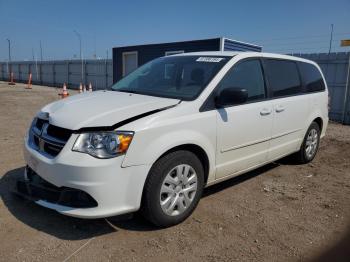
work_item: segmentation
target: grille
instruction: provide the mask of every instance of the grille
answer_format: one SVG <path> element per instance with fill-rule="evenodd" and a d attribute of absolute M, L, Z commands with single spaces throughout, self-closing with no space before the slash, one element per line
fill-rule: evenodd
<path fill-rule="evenodd" d="M 52 125 L 46 120 L 38 118 L 34 119 L 34 120 L 29 133 L 29 143 L 31 147 L 49 158 L 53 158 L 57 156 L 61 151 L 70 137 L 73 131 L 63 128 Z"/>

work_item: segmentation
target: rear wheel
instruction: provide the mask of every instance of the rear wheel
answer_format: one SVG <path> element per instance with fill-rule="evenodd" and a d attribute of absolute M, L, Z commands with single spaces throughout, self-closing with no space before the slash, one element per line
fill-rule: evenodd
<path fill-rule="evenodd" d="M 151 169 L 145 185 L 141 210 L 144 217 L 157 226 L 164 227 L 175 225 L 181 222 L 191 215 L 198 203 L 202 194 L 204 183 L 204 171 L 201 162 L 196 155 L 188 151 L 180 150 L 168 154 L 158 160 Z"/>
<path fill-rule="evenodd" d="M 296 156 L 298 162 L 303 164 L 306 163 L 311 162 L 314 158 L 315 157 L 318 150 L 320 139 L 320 129 L 319 125 L 315 122 L 313 122 L 310 126 L 304 138 L 304 140 L 299 152 L 297 152 Z"/>

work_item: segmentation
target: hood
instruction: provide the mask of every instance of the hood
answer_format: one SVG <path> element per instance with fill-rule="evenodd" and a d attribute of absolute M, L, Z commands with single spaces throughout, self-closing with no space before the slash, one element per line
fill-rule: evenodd
<path fill-rule="evenodd" d="M 81 94 L 72 96 L 52 103 L 42 108 L 40 113 L 49 113 L 49 120 L 50 124 L 72 130 L 78 130 L 82 128 L 97 127 L 103 127 L 112 126 L 120 122 L 149 112 L 178 104 L 180 100 L 134 94 L 112 91 L 98 91 L 94 92 L 88 92 Z"/>

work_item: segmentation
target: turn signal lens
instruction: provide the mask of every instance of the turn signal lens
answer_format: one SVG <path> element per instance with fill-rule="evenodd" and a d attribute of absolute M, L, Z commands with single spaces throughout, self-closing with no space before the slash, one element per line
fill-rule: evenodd
<path fill-rule="evenodd" d="M 119 152 L 121 153 L 125 153 L 127 150 L 132 140 L 132 136 L 130 135 L 120 134 L 122 135 L 118 135 L 119 141 L 120 143 L 119 148 Z"/>

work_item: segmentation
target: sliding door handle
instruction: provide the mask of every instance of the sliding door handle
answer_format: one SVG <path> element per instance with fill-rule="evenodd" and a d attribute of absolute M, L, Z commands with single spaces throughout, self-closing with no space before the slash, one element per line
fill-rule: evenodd
<path fill-rule="evenodd" d="M 275 111 L 278 113 L 283 112 L 285 109 L 283 106 L 279 105 L 277 107 L 276 105 Z"/>

